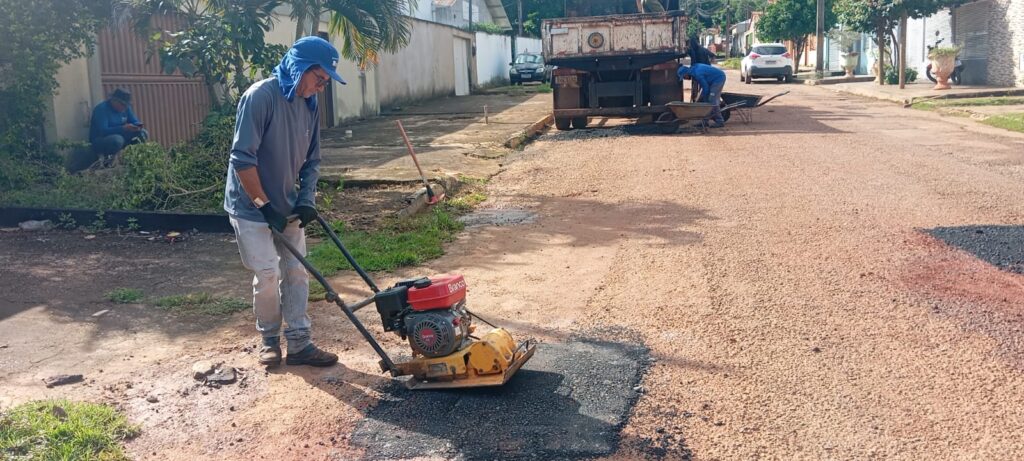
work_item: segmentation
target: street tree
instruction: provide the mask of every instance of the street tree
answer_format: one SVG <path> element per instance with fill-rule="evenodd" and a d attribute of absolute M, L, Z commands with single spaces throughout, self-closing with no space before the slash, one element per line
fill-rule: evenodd
<path fill-rule="evenodd" d="M 902 18 L 920 18 L 929 16 L 943 9 L 957 6 L 966 2 L 966 0 L 836 0 L 833 9 L 839 23 L 853 30 L 874 34 L 874 41 L 878 50 L 884 50 L 888 48 L 887 42 L 891 42 L 895 52 L 900 53 L 900 42 L 895 33 Z M 884 53 L 879 53 L 877 73 L 880 77 L 885 75 L 884 68 Z M 893 53 L 890 57 L 894 66 L 897 54 Z M 879 82 L 884 84 L 884 77 L 881 77 Z"/>
<path fill-rule="evenodd" d="M 807 36 L 816 33 L 816 24 L 817 4 L 815 0 L 780 0 L 768 5 L 757 25 L 757 38 L 763 42 L 777 42 L 790 41 L 794 48 L 794 72 L 798 71 L 800 60 L 807 41 Z M 832 1 L 826 0 L 825 30 L 837 22 L 830 6 Z"/>
<path fill-rule="evenodd" d="M 274 20 L 273 11 L 282 3 L 277 0 L 132 0 L 127 6 L 131 11 L 126 14 L 134 24 L 136 30 L 148 38 L 151 45 L 150 56 L 158 55 L 163 71 L 169 75 L 178 72 L 189 77 L 201 77 L 206 84 L 212 106 L 216 109 L 233 106 L 234 98 L 243 92 L 259 76 L 268 75 L 286 50 L 285 46 L 265 42 L 265 34 L 271 30 Z M 181 20 L 173 31 L 159 28 L 153 18 L 158 15 L 170 15 Z"/>
<path fill-rule="evenodd" d="M 111 19 L 111 5 L 109 0 L 0 0 L 0 55 L 0 192 L 13 189 L 33 180 L 39 170 L 36 166 L 54 159 L 45 150 L 43 132 L 47 102 L 58 88 L 57 75 L 60 67 L 74 59 L 91 55 L 95 48 L 95 33 Z"/>

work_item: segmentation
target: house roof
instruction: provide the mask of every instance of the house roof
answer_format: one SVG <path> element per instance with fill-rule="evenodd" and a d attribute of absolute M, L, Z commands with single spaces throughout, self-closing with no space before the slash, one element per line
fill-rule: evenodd
<path fill-rule="evenodd" d="M 511 24 L 501 0 L 483 0 L 490 13 L 493 23 L 503 28 L 511 29 Z"/>

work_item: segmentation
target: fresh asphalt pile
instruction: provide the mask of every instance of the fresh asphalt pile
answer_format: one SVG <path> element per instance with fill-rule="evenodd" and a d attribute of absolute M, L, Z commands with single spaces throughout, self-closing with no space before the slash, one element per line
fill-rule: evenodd
<path fill-rule="evenodd" d="M 927 230 L 927 233 L 951 246 L 964 250 L 985 261 L 1001 269 L 1020 274 L 1024 274 L 1024 226 L 977 225 L 976 226 L 942 227 Z"/>
<path fill-rule="evenodd" d="M 533 358 L 503 387 L 431 392 L 409 391 L 396 383 L 390 391 L 391 398 L 382 401 L 368 413 L 351 438 L 355 445 L 365 447 L 370 459 L 404 459 L 428 456 L 467 460 L 504 459 L 571 459 L 590 458 L 614 453 L 621 430 L 642 390 L 639 383 L 649 364 L 648 349 L 629 343 L 608 342 L 583 339 L 556 344 L 541 344 Z"/>

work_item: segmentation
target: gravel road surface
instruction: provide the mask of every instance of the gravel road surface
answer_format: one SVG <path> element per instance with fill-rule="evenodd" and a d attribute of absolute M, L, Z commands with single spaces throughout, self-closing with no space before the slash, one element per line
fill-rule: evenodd
<path fill-rule="evenodd" d="M 39 356 L 39 365 L 0 375 L 0 405 L 42 396 L 79 398 L 112 403 L 143 429 L 127 446 L 135 459 L 344 460 L 418 455 L 416 459 L 532 458 L 558 459 L 599 454 L 600 459 L 959 459 L 1024 460 L 1024 278 L 1020 273 L 1024 218 L 1024 136 L 973 123 L 799 85 L 739 84 L 734 73 L 725 90 L 770 94 L 786 89 L 793 92 L 757 110 L 749 126 L 734 118 L 725 129 L 666 136 L 606 123 L 607 128 L 548 134 L 504 162 L 503 171 L 487 185 L 489 198 L 445 256 L 422 267 L 376 275 L 379 285 L 430 273 L 463 273 L 469 286 L 468 304 L 474 312 L 509 329 L 517 339 L 536 338 L 550 354 L 534 356 L 536 388 L 509 387 L 516 398 L 480 391 L 440 395 L 399 393 L 379 370 L 376 357 L 334 305 L 321 302 L 310 307 L 317 344 L 342 356 L 332 368 L 285 367 L 264 371 L 254 361 L 255 338 L 248 313 L 212 325 L 196 318 L 162 323 L 136 320 L 111 335 L 102 326 L 132 312 L 125 307 L 93 320 L 92 312 L 108 308 L 96 293 L 85 315 L 56 315 L 54 305 L 73 311 L 74 300 L 55 292 L 10 301 L 0 323 L 62 332 L 28 350 L 14 342 L 5 351 L 23 361 L 34 351 L 60 351 L 61 361 Z M 623 338 L 593 332 L 628 332 L 628 343 L 641 348 L 645 359 L 608 373 L 610 385 L 597 391 L 577 384 L 594 384 L 595 354 L 555 354 L 580 338 L 621 343 Z M 546 409 L 563 410 L 565 441 L 539 430 L 520 447 L 512 439 L 468 438 L 489 417 L 497 429 L 536 416 Z M 211 253 L 195 270 L 213 282 L 244 288 L 246 279 L 230 242 L 216 242 L 187 251 Z M 37 278 L 51 287 L 72 274 L 87 282 L 89 271 L 57 271 L 29 255 L 14 252 L 5 260 L 25 291 Z M 190 368 L 196 360 L 220 360 L 241 370 L 245 383 L 213 389 L 196 385 Z M 357 314 L 394 355 L 409 349 L 397 336 L 382 333 L 377 314 L 368 308 Z M 46 390 L 34 372 L 84 373 L 86 382 Z M 342 273 L 331 282 L 350 301 L 368 293 L 356 276 Z M 67 264 L 90 268 L 107 259 L 90 249 L 66 252 Z M 86 328 L 88 342 L 62 347 L 60 338 Z M 404 431 L 426 440 L 421 453 L 397 438 Z M 204 262 L 215 256 L 236 265 L 229 271 Z M 611 412 L 593 412 L 594 402 L 614 402 Z M 536 402 L 527 391 L 540 392 L 553 403 Z M 374 445 L 373 440 L 394 440 L 394 446 Z M 152 266 L 187 270 L 153 260 Z"/>

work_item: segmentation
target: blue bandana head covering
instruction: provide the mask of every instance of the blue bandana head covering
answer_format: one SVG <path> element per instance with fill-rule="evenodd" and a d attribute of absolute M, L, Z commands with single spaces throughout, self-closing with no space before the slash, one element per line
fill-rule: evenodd
<path fill-rule="evenodd" d="M 282 59 L 279 65 L 274 68 L 273 74 L 279 82 L 283 94 L 289 102 L 294 101 L 296 87 L 302 76 L 309 68 L 315 65 L 319 66 L 333 79 L 343 84 L 347 84 L 335 70 L 339 59 L 339 53 L 330 43 L 319 37 L 308 36 L 302 38 L 295 42 Z M 317 105 L 316 95 L 306 99 L 309 109 L 315 110 Z"/>

